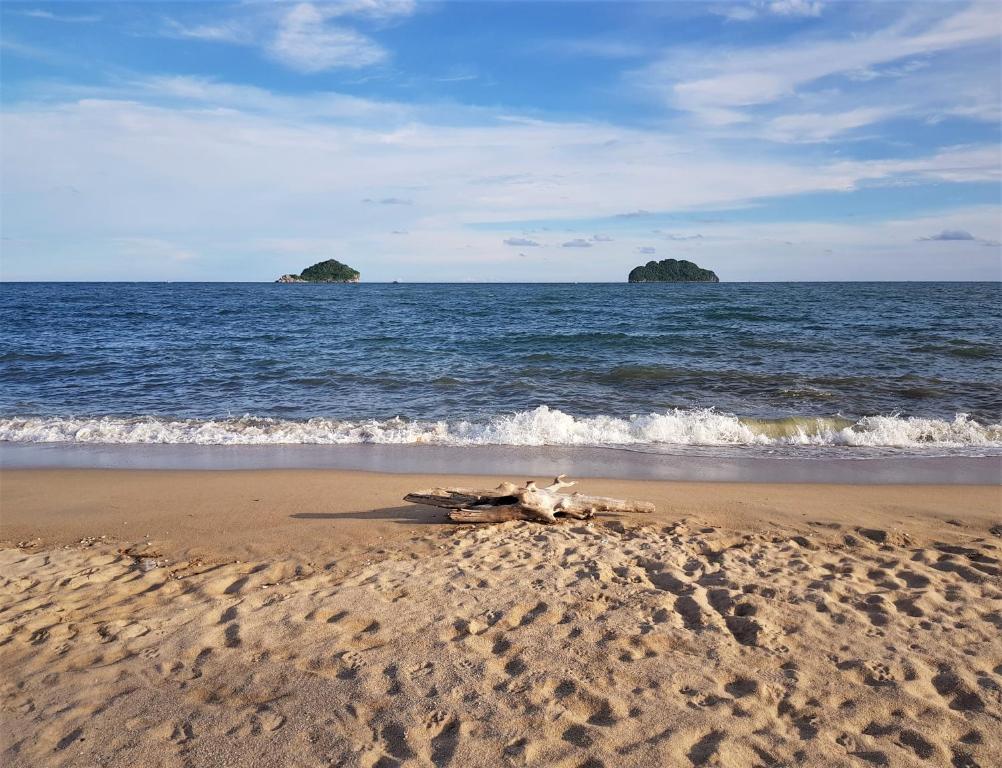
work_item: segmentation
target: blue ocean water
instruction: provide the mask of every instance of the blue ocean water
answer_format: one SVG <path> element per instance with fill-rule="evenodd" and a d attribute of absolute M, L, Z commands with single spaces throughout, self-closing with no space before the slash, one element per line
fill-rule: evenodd
<path fill-rule="evenodd" d="M 365 284 L 353 285 L 0 283 L 0 440 L 117 443 L 393 443 L 663 446 L 784 446 L 997 452 L 1002 442 L 1002 283 L 638 284 Z"/>

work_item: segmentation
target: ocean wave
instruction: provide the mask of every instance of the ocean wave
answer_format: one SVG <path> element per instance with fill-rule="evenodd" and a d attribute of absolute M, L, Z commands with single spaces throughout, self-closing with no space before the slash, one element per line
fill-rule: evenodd
<path fill-rule="evenodd" d="M 961 413 L 952 420 L 893 416 L 868 416 L 855 421 L 837 417 L 766 419 L 743 418 L 713 409 L 678 409 L 626 418 L 603 416 L 577 417 L 545 406 L 495 417 L 483 421 L 357 420 L 317 418 L 301 421 L 247 416 L 215 420 L 154 417 L 110 418 L 0 417 L 0 441 L 26 443 L 250 445 L 420 444 L 463 446 L 490 445 L 525 446 L 742 446 L 827 446 L 917 448 L 985 447 L 1002 449 L 1002 424 L 983 425 Z"/>

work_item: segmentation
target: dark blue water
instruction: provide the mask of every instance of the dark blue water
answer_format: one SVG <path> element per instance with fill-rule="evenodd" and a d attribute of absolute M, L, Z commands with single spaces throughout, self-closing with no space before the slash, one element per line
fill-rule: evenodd
<path fill-rule="evenodd" d="M 64 440 L 124 442 L 482 442 L 690 444 L 781 442 L 859 445 L 1002 445 L 1002 327 L 1002 285 L 995 283 L 445 285 L 107 284 L 6 284 L 0 285 L 0 438 L 8 440 Z"/>

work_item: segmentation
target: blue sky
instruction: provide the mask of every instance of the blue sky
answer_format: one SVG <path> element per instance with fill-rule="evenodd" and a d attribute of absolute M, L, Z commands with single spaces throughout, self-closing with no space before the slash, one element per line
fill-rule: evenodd
<path fill-rule="evenodd" d="M 362 270 L 364 280 L 623 280 L 630 267 L 653 258 L 688 258 L 729 280 L 1002 279 L 1001 12 L 998 2 L 827 2 L 823 0 L 752 0 L 748 2 L 413 2 L 409 0 L 348 0 L 332 3 L 6 2 L 1 6 L 2 83 L 2 280 L 269 280 L 324 258 L 337 258 Z"/>

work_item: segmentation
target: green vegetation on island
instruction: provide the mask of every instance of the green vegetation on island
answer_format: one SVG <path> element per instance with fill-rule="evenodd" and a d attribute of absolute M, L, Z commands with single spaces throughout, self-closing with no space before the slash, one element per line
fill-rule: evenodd
<path fill-rule="evenodd" d="M 275 282 L 284 283 L 359 283 L 360 272 L 334 259 L 329 259 L 306 268 L 299 275 L 285 274 Z"/>
<path fill-rule="evenodd" d="M 704 269 L 692 262 L 685 260 L 678 260 L 669 258 L 661 261 L 650 261 L 645 265 L 635 267 L 629 274 L 628 279 L 629 283 L 650 282 L 708 282 L 715 283 L 719 282 L 719 278 L 712 270 Z"/>

